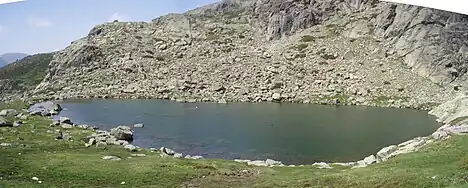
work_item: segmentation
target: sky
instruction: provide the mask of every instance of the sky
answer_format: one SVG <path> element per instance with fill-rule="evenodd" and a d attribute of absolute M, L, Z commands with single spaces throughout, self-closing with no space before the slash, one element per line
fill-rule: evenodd
<path fill-rule="evenodd" d="M 71 42 L 87 35 L 90 30 L 96 25 L 115 20 L 126 21 L 150 21 L 155 18 L 170 13 L 181 13 L 191 9 L 218 1 L 219 0 L 25 0 L 18 2 L 3 4 L 9 1 L 19 1 L 17 0 L 0 0 L 0 54 L 12 52 L 18 52 L 32 54 L 55 51 L 60 50 L 68 46 Z"/>

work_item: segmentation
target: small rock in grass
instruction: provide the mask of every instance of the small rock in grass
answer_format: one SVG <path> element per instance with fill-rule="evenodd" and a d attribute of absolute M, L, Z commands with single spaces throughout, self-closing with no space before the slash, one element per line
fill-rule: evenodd
<path fill-rule="evenodd" d="M 137 151 L 138 148 L 136 146 L 129 144 L 127 145 L 125 145 L 124 148 L 129 151 Z"/>
<path fill-rule="evenodd" d="M 110 160 L 115 161 L 120 160 L 122 159 L 116 156 L 103 156 L 102 159 L 106 160 Z"/>
<path fill-rule="evenodd" d="M 144 157 L 147 155 L 145 154 L 133 154 L 130 156 L 137 157 Z"/>
<path fill-rule="evenodd" d="M 11 143 L 0 143 L 0 146 L 4 147 L 8 147 L 12 145 Z"/>
<path fill-rule="evenodd" d="M 175 153 L 173 157 L 176 158 L 183 158 L 183 154 L 181 153 Z"/>
<path fill-rule="evenodd" d="M 63 139 L 63 133 L 61 131 L 57 131 L 56 134 L 56 139 Z"/>

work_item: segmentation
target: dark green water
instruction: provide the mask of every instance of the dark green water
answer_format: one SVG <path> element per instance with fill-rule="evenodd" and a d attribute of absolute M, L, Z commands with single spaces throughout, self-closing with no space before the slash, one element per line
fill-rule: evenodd
<path fill-rule="evenodd" d="M 136 123 L 145 123 L 145 128 L 135 128 L 135 139 L 133 144 L 143 147 L 153 147 L 157 148 L 164 146 L 189 155 L 201 155 L 206 158 L 243 159 L 264 159 L 269 158 L 282 161 L 286 164 L 308 164 L 319 161 L 332 162 L 341 162 L 358 160 L 377 152 L 380 148 L 393 144 L 397 144 L 415 137 L 428 135 L 437 129 L 439 125 L 433 116 L 429 116 L 426 112 L 408 109 L 344 106 L 340 107 L 305 104 L 287 104 L 265 103 L 260 104 L 240 103 L 231 103 L 227 105 L 207 103 L 178 103 L 170 101 L 156 100 L 85 100 L 60 102 L 65 109 L 60 115 L 72 118 L 75 123 L 84 123 L 97 126 L 106 130 L 119 125 L 132 125 Z"/>

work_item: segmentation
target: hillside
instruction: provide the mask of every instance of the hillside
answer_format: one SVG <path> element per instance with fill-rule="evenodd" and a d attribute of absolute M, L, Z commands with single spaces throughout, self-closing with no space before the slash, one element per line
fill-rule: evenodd
<path fill-rule="evenodd" d="M 41 81 L 44 77 L 49 64 L 52 59 L 53 53 L 46 53 L 42 54 L 39 54 L 28 56 L 23 59 L 19 60 L 4 67 L 0 68 L 0 92 L 0 98 L 11 96 L 17 94 L 21 95 L 37 86 Z"/>
<path fill-rule="evenodd" d="M 7 65 L 8 63 L 8 62 L 0 57 L 0 68 Z"/>
<path fill-rule="evenodd" d="M 27 56 L 28 56 L 28 54 L 22 53 L 6 53 L 1 55 L 0 54 L 0 58 L 4 59 L 5 60 L 9 63 L 12 63 L 18 60 L 22 59 Z"/>
<path fill-rule="evenodd" d="M 421 108 L 426 105 L 445 101 L 454 93 L 465 88 L 460 85 L 466 78 L 466 54 L 467 16 L 425 8 L 381 2 L 376 0 L 348 1 L 333 1 L 229 0 L 199 8 L 183 14 L 171 14 L 154 19 L 151 23 L 140 22 L 128 23 L 116 22 L 99 25 L 92 29 L 87 36 L 74 42 L 55 56 L 45 78 L 35 90 L 36 94 L 46 95 L 53 91 L 56 97 L 69 98 L 88 97 L 137 98 L 160 98 L 181 101 L 213 101 L 217 102 L 234 101 L 273 101 L 334 104 L 340 103 Z"/>

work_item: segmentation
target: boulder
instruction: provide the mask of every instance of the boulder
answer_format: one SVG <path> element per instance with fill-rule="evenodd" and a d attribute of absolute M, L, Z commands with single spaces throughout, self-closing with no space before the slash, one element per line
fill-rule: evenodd
<path fill-rule="evenodd" d="M 328 164 L 324 162 L 319 162 L 321 163 L 315 163 L 311 165 L 314 166 L 315 166 L 320 169 L 331 169 L 332 167 Z"/>
<path fill-rule="evenodd" d="M 199 159 L 203 159 L 203 157 L 201 156 L 193 156 L 187 155 L 183 158 L 190 159 L 196 159 L 194 160 Z"/>
<path fill-rule="evenodd" d="M 437 130 L 439 131 L 436 131 L 431 135 L 434 140 L 445 140 L 450 137 L 450 136 L 447 131 L 441 130 Z"/>
<path fill-rule="evenodd" d="M 58 110 L 57 112 L 56 109 L 59 109 L 56 103 L 49 101 L 45 102 L 43 102 L 35 104 L 30 107 L 29 106 L 28 112 L 33 115 L 49 116 L 53 114 L 58 114 Z M 61 110 L 61 107 L 60 108 Z"/>
<path fill-rule="evenodd" d="M 428 112 L 428 113 L 437 117 L 439 122 L 447 124 L 455 125 L 460 124 L 466 122 L 468 122 L 468 96 L 466 95 L 459 95 L 454 99 L 446 102 L 440 105 Z"/>
<path fill-rule="evenodd" d="M 360 168 L 365 167 L 369 165 L 377 162 L 377 158 L 373 155 L 371 155 L 367 157 L 362 160 L 358 161 L 357 162 L 355 166 L 352 168 Z"/>
<path fill-rule="evenodd" d="M 140 123 L 138 124 L 134 124 L 134 126 L 132 127 L 137 128 L 143 128 L 144 126 L 144 124 Z"/>
<path fill-rule="evenodd" d="M 456 135 L 463 135 L 468 133 L 468 125 L 461 125 L 459 126 L 455 126 L 449 127 L 445 129 L 443 129 L 451 134 Z"/>
<path fill-rule="evenodd" d="M 280 101 L 281 99 L 282 98 L 280 93 L 273 93 L 272 95 L 272 99 L 276 101 Z"/>
<path fill-rule="evenodd" d="M 276 161 L 271 159 L 266 159 L 265 163 L 269 166 L 283 165 L 284 164 L 280 161 Z"/>
<path fill-rule="evenodd" d="M 71 124 L 65 123 L 61 123 L 60 126 L 65 129 L 72 129 L 74 126 Z"/>
<path fill-rule="evenodd" d="M 10 143 L 0 143 L 0 146 L 3 147 L 9 147 L 13 145 Z"/>
<path fill-rule="evenodd" d="M 131 154 L 132 157 L 144 157 L 147 155 L 145 154 Z"/>
<path fill-rule="evenodd" d="M 392 146 L 385 147 L 381 149 L 381 150 L 377 152 L 376 156 L 378 161 L 380 162 L 381 161 L 385 161 L 389 159 L 391 154 L 396 151 L 398 150 L 398 146 L 394 145 L 390 145 Z"/>
<path fill-rule="evenodd" d="M 68 124 L 73 124 L 70 118 L 66 117 L 61 117 L 60 116 L 59 121 L 61 124 L 63 123 Z"/>
<path fill-rule="evenodd" d="M 63 135 L 62 131 L 57 131 L 56 134 L 56 139 L 63 139 Z"/>
<path fill-rule="evenodd" d="M 256 161 L 251 161 L 247 162 L 247 165 L 258 166 L 262 166 L 267 167 L 268 165 L 265 161 L 259 160 L 254 160 Z"/>
<path fill-rule="evenodd" d="M 8 116 L 10 117 L 15 116 L 19 114 L 17 110 L 13 109 L 4 109 L 0 111 L 0 116 Z"/>
<path fill-rule="evenodd" d="M 176 153 L 172 156 L 175 158 L 183 158 L 183 154 L 181 153 Z"/>
<path fill-rule="evenodd" d="M 77 125 L 78 128 L 84 129 L 88 129 L 91 127 L 89 125 L 85 124 L 80 124 L 82 125 Z"/>
<path fill-rule="evenodd" d="M 113 128 L 110 131 L 110 135 L 114 136 L 117 140 L 133 141 L 133 133 L 132 129 L 128 126 L 117 126 L 119 127 Z"/>
<path fill-rule="evenodd" d="M 160 150 L 162 153 L 169 155 L 175 155 L 175 151 L 174 151 L 170 149 L 165 147 L 161 147 Z"/>
<path fill-rule="evenodd" d="M 129 144 L 128 144 L 124 146 L 125 149 L 132 152 L 135 151 L 137 151 L 138 148 L 136 146 Z"/>
<path fill-rule="evenodd" d="M 8 127 L 13 126 L 13 124 L 5 118 L 0 116 L 0 127 Z"/>
<path fill-rule="evenodd" d="M 121 158 L 116 156 L 103 156 L 102 159 L 105 160 L 110 160 L 114 161 L 121 160 Z"/>
<path fill-rule="evenodd" d="M 24 123 L 21 121 L 14 121 L 13 126 L 14 127 L 18 127 L 22 125 Z"/>

